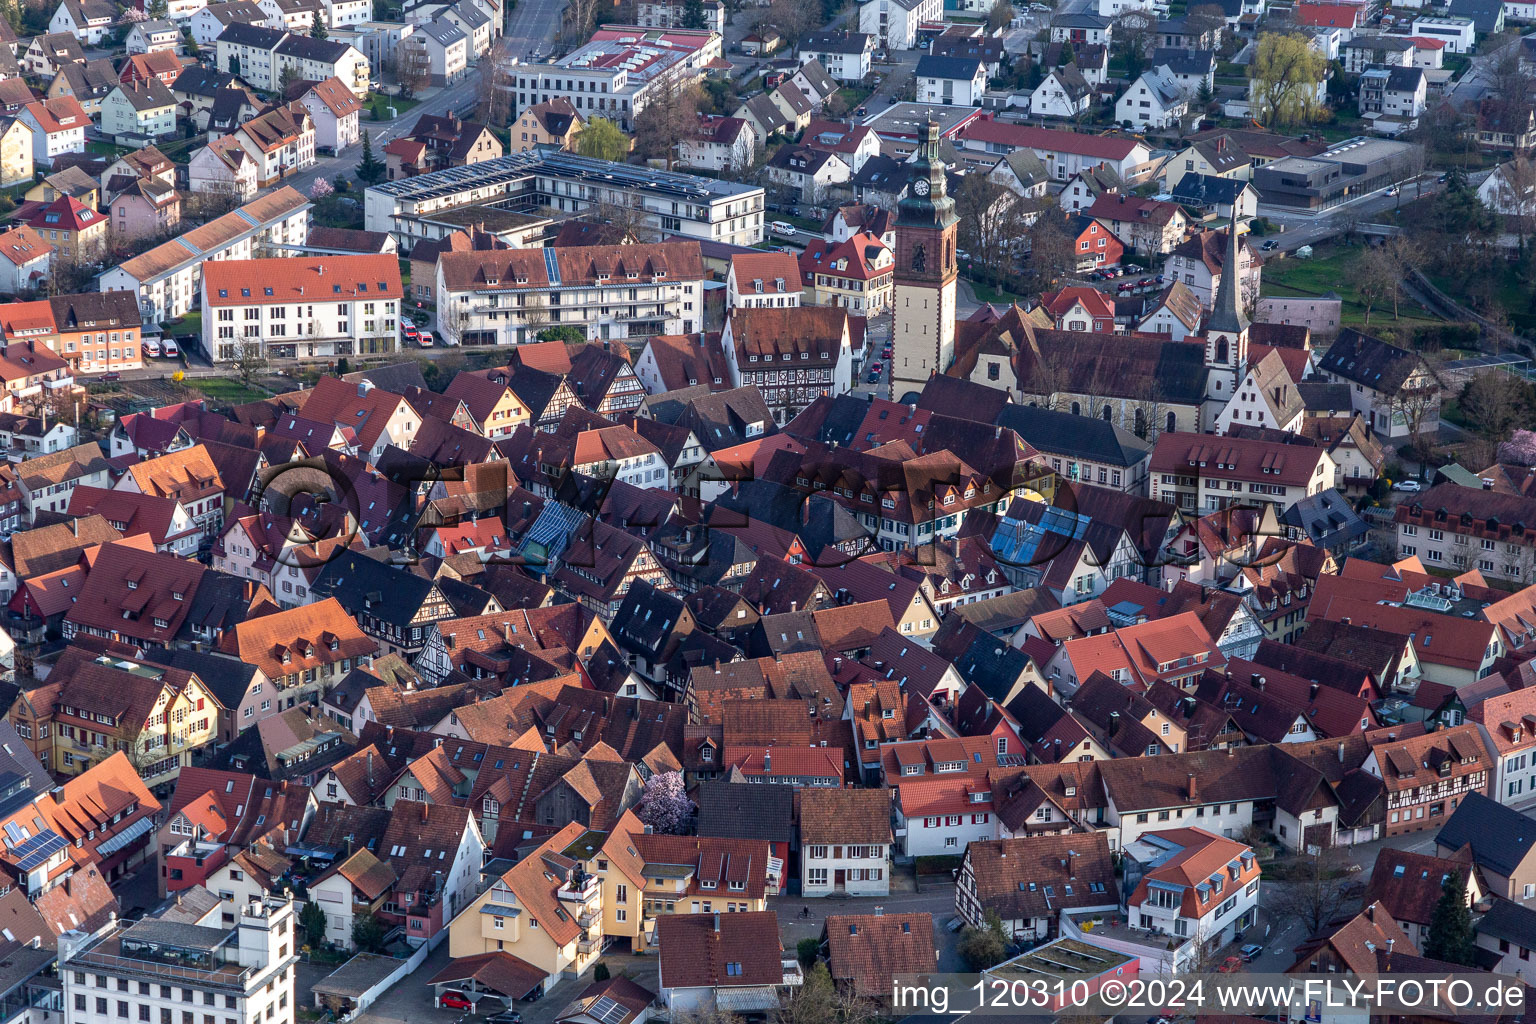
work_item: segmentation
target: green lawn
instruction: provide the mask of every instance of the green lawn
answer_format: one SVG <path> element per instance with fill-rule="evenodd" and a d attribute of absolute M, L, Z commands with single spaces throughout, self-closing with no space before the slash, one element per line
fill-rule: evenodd
<path fill-rule="evenodd" d="M 185 382 L 188 387 L 201 392 L 213 401 L 227 403 L 232 405 L 256 401 L 269 397 L 270 393 L 264 389 L 253 386 L 248 388 L 235 379 L 222 377 L 189 379 Z"/>
<path fill-rule="evenodd" d="M 364 99 L 363 106 L 371 112 L 374 120 L 384 120 L 389 119 L 388 107 L 394 107 L 396 111 L 396 116 L 404 115 L 408 111 L 418 105 L 419 99 L 407 99 L 397 96 L 389 96 L 375 92 Z"/>
<path fill-rule="evenodd" d="M 132 152 L 130 148 L 116 145 L 105 141 L 87 141 L 86 148 L 87 152 L 93 155 L 104 156 L 110 159 Z"/>
<path fill-rule="evenodd" d="M 167 333 L 174 335 L 201 335 L 201 311 L 190 311 L 174 321 L 167 321 L 160 326 Z"/>
<path fill-rule="evenodd" d="M 999 290 L 983 283 L 967 278 L 978 301 L 989 303 L 1006 305 L 1019 301 L 1020 297 L 1010 292 Z"/>
<path fill-rule="evenodd" d="M 1363 246 L 1315 246 L 1313 259 L 1292 258 L 1270 259 L 1263 269 L 1261 294 L 1267 296 L 1321 296 L 1333 291 L 1343 299 L 1341 325 L 1365 329 L 1365 308 L 1356 291 L 1348 283 L 1351 266 L 1364 251 Z M 1371 327 L 1388 324 L 1404 327 L 1442 323 L 1441 319 L 1415 303 L 1401 298 L 1398 319 L 1393 322 L 1390 301 L 1384 311 L 1379 306 L 1371 311 Z"/>
<path fill-rule="evenodd" d="M 865 102 L 872 91 L 859 87 L 844 86 L 838 90 L 837 94 L 846 105 L 846 109 L 850 112 L 856 109 Z"/>

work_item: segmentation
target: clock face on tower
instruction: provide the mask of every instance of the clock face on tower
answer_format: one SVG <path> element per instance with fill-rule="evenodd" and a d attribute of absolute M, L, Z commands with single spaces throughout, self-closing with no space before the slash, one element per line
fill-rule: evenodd
<path fill-rule="evenodd" d="M 930 191 L 930 186 L 928 181 L 919 179 L 913 186 L 915 192 L 920 196 L 927 196 Z"/>

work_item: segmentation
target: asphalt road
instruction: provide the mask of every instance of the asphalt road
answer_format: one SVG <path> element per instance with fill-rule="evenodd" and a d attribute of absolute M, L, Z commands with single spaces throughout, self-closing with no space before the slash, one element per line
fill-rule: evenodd
<path fill-rule="evenodd" d="M 517 0 L 516 7 L 508 14 L 504 38 L 511 47 L 513 55 L 525 59 L 537 51 L 547 53 L 558 31 L 565 0 Z"/>

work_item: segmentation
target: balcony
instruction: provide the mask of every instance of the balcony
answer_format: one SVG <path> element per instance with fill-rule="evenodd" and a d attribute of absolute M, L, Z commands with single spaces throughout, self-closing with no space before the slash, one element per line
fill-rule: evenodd
<path fill-rule="evenodd" d="M 45 380 L 44 385 L 47 389 L 54 390 L 63 390 L 75 387 L 75 380 L 73 376 L 68 375 L 64 375 L 56 378 Z"/>
<path fill-rule="evenodd" d="M 579 940 L 577 945 L 579 954 L 584 956 L 599 951 L 601 947 L 602 939 L 597 937 L 585 936 Z"/>
<path fill-rule="evenodd" d="M 601 893 L 601 881 L 596 875 L 584 874 L 579 876 L 572 876 L 571 880 L 557 890 L 557 898 L 562 901 L 581 903 L 586 903 L 594 899 Z"/>
<path fill-rule="evenodd" d="M 583 928 L 589 928 L 601 919 L 601 911 L 600 907 L 594 906 L 589 906 L 576 917 L 578 925 Z"/>
<path fill-rule="evenodd" d="M 782 986 L 800 986 L 804 984 L 803 970 L 798 960 L 793 958 L 786 958 L 781 961 L 783 975 Z"/>

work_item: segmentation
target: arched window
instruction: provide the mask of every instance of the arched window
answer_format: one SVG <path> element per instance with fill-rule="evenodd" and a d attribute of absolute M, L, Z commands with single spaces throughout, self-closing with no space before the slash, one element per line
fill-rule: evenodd
<path fill-rule="evenodd" d="M 1143 409 L 1137 408 L 1134 412 L 1134 432 L 1138 437 L 1145 438 L 1147 433 L 1146 415 Z"/>
<path fill-rule="evenodd" d="M 1073 401 L 1071 404 L 1071 413 L 1074 415 L 1081 415 L 1081 406 L 1079 402 Z"/>
<path fill-rule="evenodd" d="M 1111 421 L 1112 415 L 1112 409 L 1109 403 L 1105 403 L 1101 410 L 1101 418 L 1107 422 Z"/>
<path fill-rule="evenodd" d="M 1227 364 L 1229 357 L 1229 345 L 1227 339 L 1221 338 L 1216 342 L 1215 355 L 1215 362 L 1221 365 Z"/>
<path fill-rule="evenodd" d="M 1166 423 L 1165 430 L 1168 432 L 1175 432 L 1177 428 L 1176 425 L 1176 416 L 1174 412 L 1168 412 L 1166 419 Z"/>

